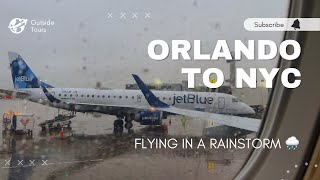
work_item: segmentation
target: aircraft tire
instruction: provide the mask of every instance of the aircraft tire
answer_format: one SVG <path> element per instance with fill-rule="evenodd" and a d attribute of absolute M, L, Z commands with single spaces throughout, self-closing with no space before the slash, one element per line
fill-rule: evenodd
<path fill-rule="evenodd" d="M 125 128 L 127 129 L 131 129 L 133 126 L 132 122 L 128 122 L 126 123 L 125 124 Z"/>
<path fill-rule="evenodd" d="M 117 125 L 123 127 L 124 122 L 123 121 L 122 119 L 117 119 L 116 122 Z"/>
<path fill-rule="evenodd" d="M 114 121 L 114 127 L 115 129 L 119 129 L 123 128 L 123 120 L 119 119 L 118 119 Z"/>

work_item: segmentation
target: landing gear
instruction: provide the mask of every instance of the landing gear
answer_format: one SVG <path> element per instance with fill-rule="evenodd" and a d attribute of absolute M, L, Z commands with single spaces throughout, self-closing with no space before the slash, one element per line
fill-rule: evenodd
<path fill-rule="evenodd" d="M 114 122 L 114 130 L 119 130 L 123 131 L 123 126 L 129 131 L 133 126 L 132 119 L 127 117 L 117 117 L 117 118 Z M 124 123 L 125 120 L 125 125 Z"/>
<path fill-rule="evenodd" d="M 125 128 L 129 130 L 133 127 L 133 125 L 131 121 L 125 123 Z"/>
<path fill-rule="evenodd" d="M 114 121 L 114 129 L 117 130 L 123 130 L 123 125 L 124 123 L 122 119 L 118 118 L 118 119 Z"/>
<path fill-rule="evenodd" d="M 125 123 L 126 121 L 125 126 L 125 128 L 129 130 L 128 131 L 133 127 L 132 121 L 134 118 L 134 114 L 131 114 L 125 117 Z"/>

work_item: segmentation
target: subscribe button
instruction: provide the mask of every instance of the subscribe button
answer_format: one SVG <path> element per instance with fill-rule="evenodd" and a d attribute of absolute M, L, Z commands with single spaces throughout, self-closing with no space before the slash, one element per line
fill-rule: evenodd
<path fill-rule="evenodd" d="M 244 28 L 249 31 L 320 31 L 320 18 L 249 18 L 244 21 Z"/>

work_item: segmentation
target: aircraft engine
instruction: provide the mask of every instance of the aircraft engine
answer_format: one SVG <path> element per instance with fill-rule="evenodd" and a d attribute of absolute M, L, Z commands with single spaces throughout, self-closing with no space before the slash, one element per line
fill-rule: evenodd
<path fill-rule="evenodd" d="M 135 114 L 135 116 L 134 120 L 138 122 L 143 125 L 162 125 L 162 120 L 164 117 L 164 113 L 161 111 L 140 111 L 140 112 Z"/>

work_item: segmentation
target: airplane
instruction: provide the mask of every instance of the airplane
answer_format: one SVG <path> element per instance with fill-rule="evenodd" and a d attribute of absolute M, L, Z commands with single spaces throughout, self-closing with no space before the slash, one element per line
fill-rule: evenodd
<path fill-rule="evenodd" d="M 117 116 L 114 122 L 114 129 L 122 129 L 125 121 L 125 129 L 130 129 L 133 127 L 132 120 L 139 122 L 143 125 L 162 125 L 162 119 L 166 119 L 168 115 L 184 114 L 173 110 L 171 108 L 182 109 L 187 112 L 191 112 L 197 114 L 202 111 L 221 117 L 227 114 L 237 115 L 248 114 L 255 114 L 254 110 L 249 106 L 236 97 L 229 94 L 210 92 L 170 91 L 153 91 L 155 97 L 163 101 L 154 101 L 154 106 L 150 106 L 150 98 L 143 91 L 137 90 L 126 90 L 122 89 L 102 90 L 91 88 L 56 88 L 38 79 L 20 55 L 14 52 L 8 52 L 14 88 L 14 91 L 8 90 L 0 89 L 0 93 L 12 94 L 16 97 L 26 99 L 33 102 L 38 103 L 60 109 L 63 109 L 74 112 L 95 112 Z M 237 128 L 239 119 L 234 116 L 234 124 L 226 124 Z M 257 130 L 249 127 L 239 126 L 239 128 L 250 130 Z M 225 124 L 223 120 L 219 119 L 218 123 Z M 133 77 L 137 80 L 137 76 Z M 166 107 L 170 104 L 169 108 Z"/>
<path fill-rule="evenodd" d="M 135 80 L 142 93 L 143 93 L 145 98 L 154 111 L 161 111 L 192 117 L 214 122 L 214 123 L 223 124 L 229 126 L 243 129 L 255 132 L 258 132 L 259 128 L 260 128 L 261 120 L 259 119 L 250 118 L 234 116 L 230 115 L 225 115 L 209 112 L 205 112 L 193 110 L 179 108 L 171 106 L 162 101 L 154 95 L 151 91 L 140 78 L 140 77 L 134 74 L 133 73 L 133 77 Z"/>

